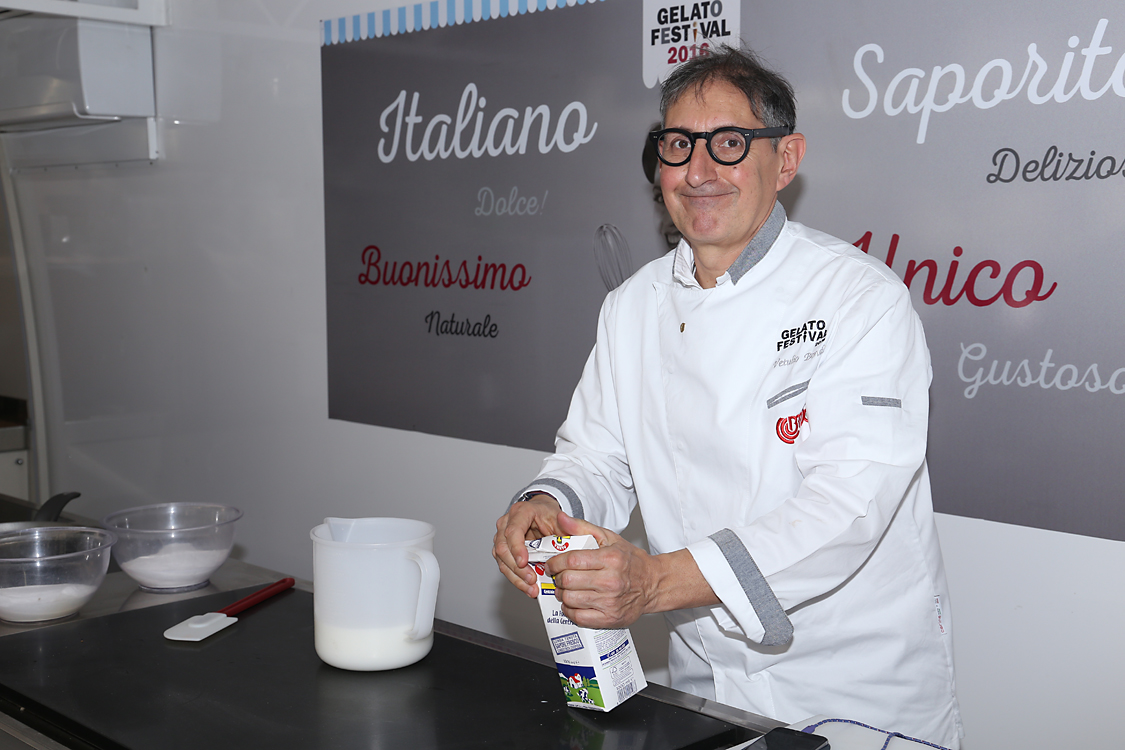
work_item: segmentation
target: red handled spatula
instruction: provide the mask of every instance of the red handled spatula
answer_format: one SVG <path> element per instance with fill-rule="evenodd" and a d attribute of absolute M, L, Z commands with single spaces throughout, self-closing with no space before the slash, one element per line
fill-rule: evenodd
<path fill-rule="evenodd" d="M 200 641 L 238 621 L 233 616 L 293 586 L 295 582 L 292 577 L 281 580 L 215 612 L 194 616 L 166 630 L 163 635 L 170 640 L 185 641 Z"/>

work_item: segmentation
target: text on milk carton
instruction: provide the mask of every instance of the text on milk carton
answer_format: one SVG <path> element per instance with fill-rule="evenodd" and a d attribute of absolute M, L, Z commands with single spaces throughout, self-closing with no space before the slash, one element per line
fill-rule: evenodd
<path fill-rule="evenodd" d="M 530 561 L 538 575 L 539 593 L 538 600 L 566 699 L 569 706 L 605 711 L 610 710 L 647 686 L 629 629 L 594 629 L 577 626 L 564 615 L 556 598 L 555 581 L 546 572 L 545 564 L 551 557 L 569 550 L 597 549 L 597 542 L 591 535 L 569 537 L 547 537 L 526 542 Z"/>

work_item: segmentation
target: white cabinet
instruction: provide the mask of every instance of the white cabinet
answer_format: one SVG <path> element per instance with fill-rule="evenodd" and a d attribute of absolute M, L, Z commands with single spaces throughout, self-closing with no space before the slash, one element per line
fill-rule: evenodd
<path fill-rule="evenodd" d="M 0 452 L 0 493 L 22 499 L 29 499 L 28 476 L 28 450 L 17 450 Z"/>

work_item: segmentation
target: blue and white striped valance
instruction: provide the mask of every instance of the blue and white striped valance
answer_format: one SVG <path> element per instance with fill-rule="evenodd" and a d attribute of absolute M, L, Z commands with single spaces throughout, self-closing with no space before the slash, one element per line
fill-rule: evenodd
<path fill-rule="evenodd" d="M 429 0 L 400 7 L 322 21 L 323 33 L 322 45 L 329 45 L 465 23 L 584 4 L 600 0 Z"/>

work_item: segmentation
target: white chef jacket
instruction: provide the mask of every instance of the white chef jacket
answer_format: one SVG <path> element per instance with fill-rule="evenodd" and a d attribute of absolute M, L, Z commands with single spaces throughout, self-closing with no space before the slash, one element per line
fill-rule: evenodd
<path fill-rule="evenodd" d="M 607 296 L 600 314 L 597 338 L 557 440 L 537 479 L 516 497 L 540 490 L 554 495 L 567 513 L 620 532 L 638 502 L 653 554 L 688 548 L 722 605 L 666 613 L 671 635 L 669 662 L 672 687 L 788 722 L 819 714 L 852 719 L 956 748 L 961 732 L 952 664 L 950 611 L 925 462 L 930 364 L 922 327 L 905 287 L 886 266 L 846 243 L 788 220 L 778 203 L 764 226 L 715 287 L 703 290 L 695 279 L 688 244 L 649 264 Z"/>

